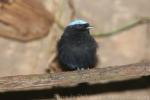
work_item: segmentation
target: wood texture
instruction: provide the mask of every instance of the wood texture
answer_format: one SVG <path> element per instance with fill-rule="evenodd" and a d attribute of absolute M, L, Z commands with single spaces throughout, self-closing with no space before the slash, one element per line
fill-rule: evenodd
<path fill-rule="evenodd" d="M 119 81 L 124 80 L 137 78 L 150 75 L 150 65 L 149 63 L 145 64 L 141 64 L 141 63 L 139 64 L 133 64 L 129 65 L 117 66 L 99 69 L 98 68 L 89 70 L 78 71 L 70 72 L 66 72 L 50 74 L 36 75 L 32 75 L 20 76 L 22 75 L 14 76 L 4 77 L 0 78 L 0 92 L 16 91 L 35 90 L 46 89 L 50 89 L 56 86 L 72 86 L 76 85 L 80 83 L 86 82 L 91 83 L 103 83 L 113 81 Z"/>

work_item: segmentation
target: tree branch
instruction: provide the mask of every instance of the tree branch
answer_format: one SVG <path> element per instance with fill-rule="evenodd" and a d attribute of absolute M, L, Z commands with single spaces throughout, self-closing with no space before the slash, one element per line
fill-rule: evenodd
<path fill-rule="evenodd" d="M 95 33 L 91 35 L 96 36 L 99 37 L 97 36 L 104 37 L 111 36 L 119 33 L 123 31 L 128 30 L 138 25 L 150 23 L 150 17 L 142 17 L 140 18 L 136 18 L 130 21 L 125 24 L 122 25 L 116 28 L 115 28 L 108 32 L 105 32 Z"/>
<path fill-rule="evenodd" d="M 133 64 L 120 66 L 116 66 L 104 68 L 97 68 L 89 70 L 78 71 L 68 72 L 56 73 L 52 74 L 34 75 L 22 75 L 5 77 L 1 77 L 0 80 L 0 92 L 16 91 L 35 90 L 52 89 L 53 87 L 62 86 L 72 86 L 76 85 L 80 83 L 86 82 L 91 83 L 103 83 L 113 81 L 119 81 L 124 80 L 137 78 L 150 75 L 150 63 L 144 64 L 146 63 L 140 63 L 136 64 Z"/>

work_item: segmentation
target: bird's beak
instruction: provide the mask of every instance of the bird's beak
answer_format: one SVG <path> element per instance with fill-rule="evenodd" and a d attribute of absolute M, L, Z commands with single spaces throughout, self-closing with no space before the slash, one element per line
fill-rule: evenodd
<path fill-rule="evenodd" d="M 93 29 L 95 27 L 91 26 L 88 26 L 87 29 Z"/>

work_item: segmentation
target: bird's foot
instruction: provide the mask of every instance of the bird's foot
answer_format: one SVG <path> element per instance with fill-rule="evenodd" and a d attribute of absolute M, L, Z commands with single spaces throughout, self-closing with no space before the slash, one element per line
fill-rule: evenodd
<path fill-rule="evenodd" d="M 91 68 L 87 67 L 89 68 L 84 69 L 86 68 L 77 68 L 77 71 L 89 70 Z"/>

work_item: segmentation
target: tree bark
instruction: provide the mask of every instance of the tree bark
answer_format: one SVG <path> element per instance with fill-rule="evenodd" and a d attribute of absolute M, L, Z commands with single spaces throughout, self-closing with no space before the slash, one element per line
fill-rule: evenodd
<path fill-rule="evenodd" d="M 120 66 L 116 66 L 105 68 L 98 68 L 87 70 L 75 71 L 69 72 L 55 73 L 51 74 L 35 75 L 21 75 L 15 76 L 1 77 L 0 80 L 0 92 L 17 91 L 33 90 L 50 89 L 54 87 L 61 86 L 72 86 L 76 85 L 80 83 L 86 83 L 84 82 L 93 83 L 103 83 L 113 81 L 118 81 L 132 79 L 138 78 L 143 76 L 147 76 L 150 75 L 150 63 L 140 63 L 138 64 L 133 64 Z"/>

